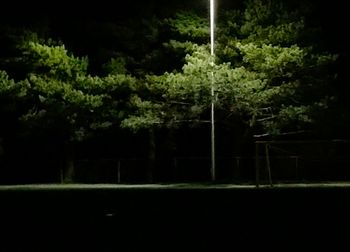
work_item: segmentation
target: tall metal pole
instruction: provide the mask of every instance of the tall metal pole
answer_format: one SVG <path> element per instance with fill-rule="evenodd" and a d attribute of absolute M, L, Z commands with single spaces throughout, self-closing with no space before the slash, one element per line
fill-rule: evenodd
<path fill-rule="evenodd" d="M 214 102 L 215 100 L 214 83 L 214 75 L 213 70 L 212 68 L 211 77 L 211 96 L 212 100 L 211 105 L 211 180 L 214 181 L 216 180 L 216 169 L 215 150 L 215 106 Z M 210 33 L 211 55 L 211 65 L 213 68 L 214 64 L 214 43 L 215 15 L 215 0 L 210 0 Z"/>

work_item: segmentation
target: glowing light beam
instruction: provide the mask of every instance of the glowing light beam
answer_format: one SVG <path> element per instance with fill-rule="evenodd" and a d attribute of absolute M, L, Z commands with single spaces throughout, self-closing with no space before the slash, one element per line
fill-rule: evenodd
<path fill-rule="evenodd" d="M 215 105 L 214 101 L 215 99 L 214 82 L 214 74 L 212 69 L 211 76 L 211 94 L 212 98 L 211 107 L 211 180 L 214 181 L 216 180 L 216 169 L 215 150 Z M 210 39 L 211 57 L 211 61 L 210 63 L 213 68 L 214 65 L 214 58 L 215 54 L 214 50 L 215 44 L 215 0 L 210 0 Z"/>
<path fill-rule="evenodd" d="M 214 44 L 215 36 L 214 32 L 215 26 L 215 0 L 210 0 L 210 29 L 211 51 L 211 55 L 214 56 Z"/>

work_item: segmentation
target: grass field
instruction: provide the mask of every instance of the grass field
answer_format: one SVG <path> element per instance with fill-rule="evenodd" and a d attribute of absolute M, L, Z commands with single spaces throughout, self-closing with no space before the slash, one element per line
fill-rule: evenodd
<path fill-rule="evenodd" d="M 221 189 L 228 190 L 251 189 L 268 189 L 299 188 L 350 188 L 350 182 L 346 181 L 340 182 L 316 182 L 284 183 L 274 183 L 272 187 L 266 184 L 259 185 L 259 188 L 258 188 L 253 184 L 226 184 L 204 183 L 186 183 L 164 184 L 35 184 L 13 185 L 0 185 L 0 191 L 13 191 L 20 190 L 18 191 L 35 190 L 104 190 L 143 190 L 211 190 Z"/>
<path fill-rule="evenodd" d="M 253 185 L 219 184 L 151 184 L 137 185 L 83 184 L 62 185 L 50 184 L 0 186 L 0 221 L 2 230 L 0 251 L 152 251 L 156 250 L 169 251 L 239 251 L 250 250 L 255 246 L 279 250 L 290 249 L 311 249 L 318 245 L 331 245 L 334 252 L 339 245 L 344 250 L 344 246 L 349 246 L 347 229 L 350 225 L 350 183 L 275 184 L 273 188 L 266 186 L 257 188 Z M 237 250 L 241 246 L 246 246 L 245 250 Z"/>

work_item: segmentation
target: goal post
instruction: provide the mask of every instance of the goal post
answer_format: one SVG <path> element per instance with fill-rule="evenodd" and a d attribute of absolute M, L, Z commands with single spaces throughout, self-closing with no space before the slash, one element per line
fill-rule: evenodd
<path fill-rule="evenodd" d="M 272 180 L 277 180 L 281 174 L 287 175 L 287 169 L 293 170 L 293 179 L 299 181 L 300 179 L 319 180 L 350 179 L 350 140 L 344 139 L 334 139 L 332 140 L 285 140 L 255 141 L 255 180 L 256 188 L 267 182 L 270 186 L 274 186 Z M 303 177 L 306 173 L 307 178 Z M 287 180 L 286 178 L 278 179 Z M 264 172 L 265 176 L 261 176 Z"/>

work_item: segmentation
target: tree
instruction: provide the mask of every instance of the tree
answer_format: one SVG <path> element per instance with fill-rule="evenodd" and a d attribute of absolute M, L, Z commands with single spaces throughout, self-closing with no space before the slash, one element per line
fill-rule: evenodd
<path fill-rule="evenodd" d="M 33 70 L 29 75 L 27 81 L 29 83 L 27 94 L 30 98 L 30 109 L 21 118 L 29 127 L 40 128 L 49 131 L 52 138 L 64 143 L 65 155 L 65 160 L 64 178 L 65 182 L 72 182 L 74 178 L 74 143 L 83 140 L 94 132 L 95 130 L 107 128 L 114 124 L 118 124 L 123 117 L 125 104 L 128 100 L 131 92 L 134 88 L 135 83 L 135 79 L 130 76 L 121 74 L 112 75 L 102 78 L 95 76 L 91 76 L 87 74 L 87 58 L 79 58 L 69 54 L 63 45 L 50 46 L 36 42 L 28 42 L 23 46 L 24 52 L 24 60 L 33 66 Z"/>
<path fill-rule="evenodd" d="M 20 63 L 20 75 L 14 74 L 14 84 L 24 88 L 26 95 L 20 99 L 30 107 L 21 118 L 28 126 L 42 129 L 70 145 L 86 138 L 96 130 L 116 125 L 136 131 L 148 131 L 150 141 L 149 156 L 152 164 L 155 158 L 155 138 L 161 129 L 171 132 L 185 126 L 206 128 L 209 121 L 210 104 L 215 101 L 217 130 L 224 129 L 234 134 L 237 149 L 241 148 L 240 143 L 253 135 L 275 135 L 312 130 L 319 119 L 336 101 L 333 83 L 336 79 L 335 70 L 329 67 L 337 60 L 336 55 L 327 52 L 327 43 L 317 43 L 319 30 L 304 17 L 308 8 L 300 8 L 298 1 L 248 0 L 241 5 L 231 3 L 235 9 L 221 8 L 217 20 L 215 65 L 211 64 L 208 45 L 209 37 L 207 10 L 188 8 L 183 12 L 178 12 L 182 4 L 172 3 L 178 8 L 165 11 L 175 15 L 159 20 L 165 16 L 153 1 L 153 6 L 142 3 L 152 10 L 139 19 L 135 19 L 140 13 L 130 16 L 123 12 L 123 18 L 107 17 L 90 17 L 78 22 L 80 17 L 73 15 L 63 24 L 56 16 L 56 37 L 64 40 L 67 47 L 77 55 L 89 55 L 90 65 L 85 57 L 73 57 L 61 43 L 31 39 L 22 46 L 22 58 L 16 58 L 15 63 Z M 43 29 L 43 34 L 53 32 L 48 22 Z M 216 98 L 212 99 L 210 92 L 211 85 L 215 86 Z M 27 80 L 18 81 L 23 72 L 27 72 Z M 76 36 L 74 31 L 85 28 L 85 32 Z M 90 76 L 91 72 L 102 76 L 102 68 L 106 77 Z M 1 60 L 1 66 L 9 66 L 8 61 Z M 73 24 L 70 30 L 65 26 Z"/>
<path fill-rule="evenodd" d="M 0 162 L 2 162 L 5 157 L 6 149 L 6 142 L 10 140 L 14 133 L 14 129 L 18 128 L 17 118 L 20 114 L 22 109 L 21 102 L 27 93 L 28 81 L 23 81 L 17 82 L 9 78 L 8 74 L 4 71 L 0 70 L 0 116 L 1 120 L 0 129 Z"/>
<path fill-rule="evenodd" d="M 167 50 L 171 50 L 177 55 L 184 55 L 177 60 L 184 62 L 183 67 L 160 75 L 146 75 L 138 96 L 131 100 L 132 112 L 127 119 L 122 122 L 122 126 L 138 130 L 145 128 L 153 132 L 163 127 L 170 131 L 186 125 L 202 128 L 208 127 L 212 98 L 210 90 L 213 84 L 215 89 L 215 120 L 217 132 L 226 131 L 232 137 L 229 150 L 221 150 L 221 152 L 239 155 L 246 154 L 243 146 L 254 136 L 274 136 L 312 131 L 335 99 L 332 85 L 337 75 L 331 69 L 338 56 L 328 52 L 322 47 L 314 46 L 316 37 L 314 27 L 310 27 L 297 7 L 283 4 L 278 1 L 263 1 L 256 0 L 247 2 L 243 9 L 221 13 L 218 22 L 215 64 L 212 65 L 208 47 L 209 33 L 207 17 L 202 17 L 195 13 L 183 12 L 166 21 L 175 38 L 165 43 Z M 227 141 L 225 136 L 216 142 Z"/>
<path fill-rule="evenodd" d="M 315 48 L 314 41 L 308 41 L 305 36 L 313 31 L 305 23 L 304 19 L 298 10 L 291 11 L 278 1 L 258 1 L 248 1 L 246 8 L 243 12 L 235 12 L 231 14 L 225 13 L 234 19 L 224 19 L 224 24 L 220 30 L 220 35 L 218 50 L 218 55 L 222 57 L 222 61 L 229 61 L 233 65 L 231 83 L 236 83 L 238 90 L 233 90 L 231 97 L 237 99 L 233 107 L 237 107 L 249 115 L 249 125 L 263 128 L 265 132 L 277 134 L 282 132 L 307 129 L 309 125 L 317 119 L 317 114 L 323 112 L 332 100 L 331 84 L 335 76 L 334 72 L 327 71 L 337 56 L 319 50 L 323 48 Z"/>
<path fill-rule="evenodd" d="M 148 76 L 146 80 L 148 89 L 152 97 L 136 104 L 140 109 L 138 115 L 130 117 L 126 122 L 132 123 L 136 126 L 159 123 L 167 124 L 184 120 L 200 119 L 206 113 L 211 102 L 210 85 L 214 83 L 217 96 L 216 104 L 221 116 L 218 121 L 227 119 L 237 116 L 246 123 L 248 129 L 253 129 L 261 134 L 266 133 L 277 134 L 284 132 L 304 130 L 317 118 L 317 114 L 325 110 L 333 98 L 328 91 L 335 74 L 327 71 L 330 64 L 336 60 L 336 55 L 320 52 L 306 40 L 304 35 L 309 31 L 301 14 L 296 10 L 292 11 L 280 2 L 255 0 L 248 2 L 244 10 L 237 10 L 224 13 L 218 26 L 218 41 L 216 50 L 217 54 L 215 67 L 210 65 L 210 59 L 204 39 L 207 32 L 204 19 L 194 15 L 179 14 L 177 18 L 169 21 L 173 29 L 177 30 L 183 41 L 171 41 L 167 45 L 172 45 L 174 49 L 182 48 L 189 53 L 186 57 L 186 63 L 180 73 L 166 73 L 160 76 Z M 211 80 L 211 72 L 215 74 Z"/>

